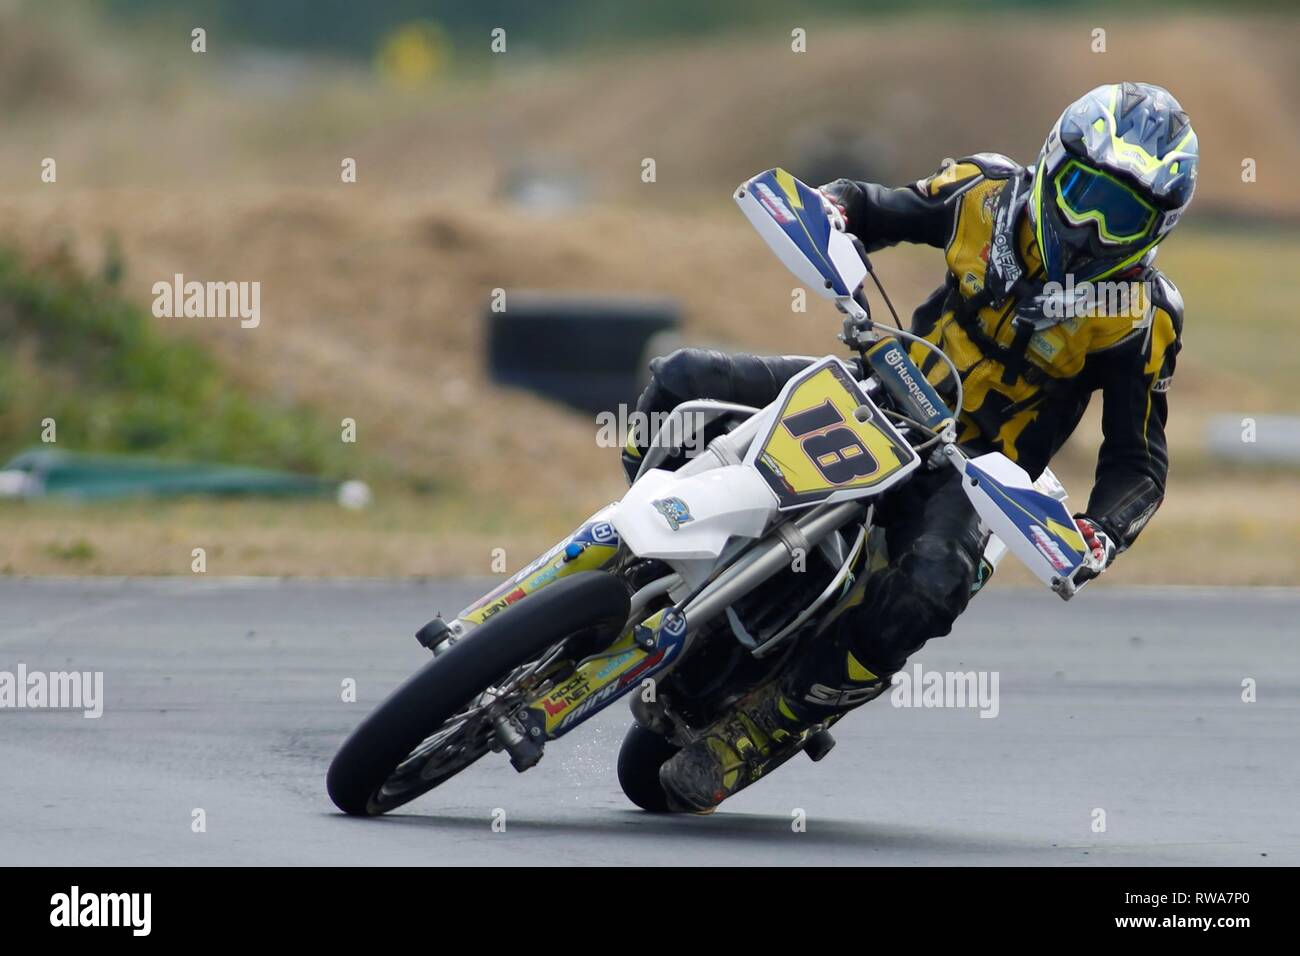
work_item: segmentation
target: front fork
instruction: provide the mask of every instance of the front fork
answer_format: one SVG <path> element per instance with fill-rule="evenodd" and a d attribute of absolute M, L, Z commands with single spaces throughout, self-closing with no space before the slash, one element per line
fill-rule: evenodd
<path fill-rule="evenodd" d="M 462 610 L 448 623 L 437 617 L 417 633 L 417 640 L 436 654 L 448 639 L 452 643 L 474 627 L 557 580 L 582 571 L 606 569 L 617 558 L 621 541 L 615 529 L 604 517 L 613 509 L 612 503 L 596 513 L 572 533 L 503 583 Z"/>
<path fill-rule="evenodd" d="M 540 760 L 544 743 L 560 736 L 631 689 L 639 678 L 648 678 L 676 659 L 685 639 L 685 618 L 658 613 L 631 627 L 606 649 L 580 663 L 568 677 L 546 690 L 529 694 L 522 707 L 505 705 L 501 688 L 490 688 L 475 704 L 486 712 L 498 748 L 507 751 L 516 770 L 524 771 Z M 619 559 L 621 543 L 617 532 L 605 518 L 613 505 L 601 510 L 533 562 L 449 620 L 437 617 L 416 633 L 417 641 L 437 656 L 445 652 L 473 628 L 563 577 L 589 570 L 607 570 Z M 646 593 L 639 604 L 634 600 L 633 617 L 658 595 Z"/>

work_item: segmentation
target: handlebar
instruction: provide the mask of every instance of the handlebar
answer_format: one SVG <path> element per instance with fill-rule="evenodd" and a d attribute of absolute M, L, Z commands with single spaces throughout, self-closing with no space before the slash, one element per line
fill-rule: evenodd
<path fill-rule="evenodd" d="M 947 365 L 953 377 L 956 393 L 955 406 L 959 415 L 964 397 L 962 379 L 956 365 L 938 345 L 904 330 L 897 313 L 874 268 L 864 245 L 859 237 L 845 229 L 844 233 L 851 241 L 889 310 L 897 328 L 888 334 L 919 343 L 938 354 Z M 865 321 L 860 319 L 854 324 L 864 332 L 873 326 L 869 301 L 865 293 L 865 282 L 853 292 L 853 301 L 859 305 L 865 314 Z M 914 365 L 908 359 L 907 364 L 919 382 L 925 382 L 924 389 L 932 391 L 931 387 Z M 866 351 L 857 343 L 858 350 L 866 362 Z M 932 393 L 928 398 L 937 401 L 937 393 Z M 850 320 L 846 320 L 846 332 L 849 331 Z M 949 415 L 949 421 L 954 420 L 956 415 Z M 846 336 L 846 343 L 855 344 Z M 932 416 L 922 415 L 927 418 Z"/>

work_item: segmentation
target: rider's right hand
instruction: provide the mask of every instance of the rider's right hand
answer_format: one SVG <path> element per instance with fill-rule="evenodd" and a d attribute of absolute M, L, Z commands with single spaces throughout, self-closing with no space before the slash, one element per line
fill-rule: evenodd
<path fill-rule="evenodd" d="M 1075 522 L 1089 551 L 1088 560 L 1077 576 L 1079 582 L 1090 580 L 1103 573 L 1116 556 L 1117 548 L 1114 542 L 1093 520 L 1081 515 L 1076 515 Z"/>

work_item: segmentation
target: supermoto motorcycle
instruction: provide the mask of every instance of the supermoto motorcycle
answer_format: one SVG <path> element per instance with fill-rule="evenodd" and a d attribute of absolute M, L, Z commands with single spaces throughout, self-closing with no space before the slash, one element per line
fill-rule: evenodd
<path fill-rule="evenodd" d="M 907 331 L 874 324 L 863 284 L 869 274 L 889 304 L 865 252 L 817 191 L 778 168 L 751 178 L 733 196 L 759 234 L 799 280 L 833 303 L 844 316 L 840 339 L 852 352 L 848 360 L 828 355 L 793 377 L 765 409 L 712 401 L 684 402 L 663 424 L 627 494 L 586 520 L 567 538 L 451 619 L 434 618 L 416 636 L 433 657 L 368 715 L 346 740 L 328 769 L 327 788 L 334 803 L 347 814 L 381 815 L 438 786 L 490 752 L 504 752 L 519 772 L 538 764 L 545 747 L 620 698 L 629 695 L 634 718 L 618 758 L 618 779 L 630 801 L 650 812 L 670 809 L 657 777 L 660 766 L 744 694 L 774 678 L 856 582 L 889 562 L 883 534 L 873 530 L 873 499 L 926 468 L 954 467 L 989 536 L 977 589 L 1008 549 L 1065 600 L 1083 586 L 1081 570 L 1095 567 L 1050 471 L 1035 481 L 998 452 L 971 457 L 955 444 L 955 416 L 909 355 L 909 347 L 931 349 L 951 369 L 952 407 L 961 408 L 961 377 L 943 351 Z M 802 749 L 816 761 L 833 745 L 825 726 L 806 736 Z M 693 458 L 680 452 L 704 446 Z"/>

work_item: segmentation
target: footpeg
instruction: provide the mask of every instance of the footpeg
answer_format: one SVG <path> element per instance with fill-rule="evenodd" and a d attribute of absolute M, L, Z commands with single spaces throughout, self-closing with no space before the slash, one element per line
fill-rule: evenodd
<path fill-rule="evenodd" d="M 438 616 L 426 624 L 416 632 L 416 639 L 424 647 L 433 652 L 435 656 L 446 650 L 455 640 L 455 633 L 445 620 Z"/>
<path fill-rule="evenodd" d="M 815 732 L 810 735 L 804 746 L 804 751 L 813 762 L 821 761 L 834 747 L 837 742 L 828 730 L 823 729 Z"/>

